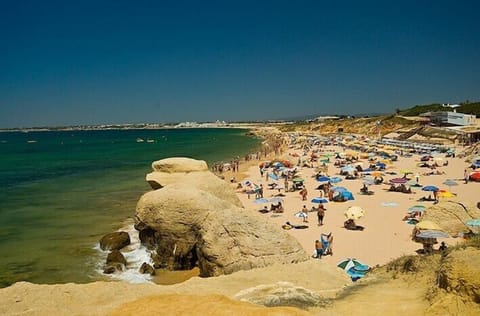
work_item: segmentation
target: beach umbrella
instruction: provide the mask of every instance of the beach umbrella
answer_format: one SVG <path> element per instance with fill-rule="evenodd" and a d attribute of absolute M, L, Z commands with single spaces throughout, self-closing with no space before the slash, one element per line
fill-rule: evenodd
<path fill-rule="evenodd" d="M 269 203 L 269 200 L 265 198 L 257 198 L 259 199 L 255 199 L 254 203 L 260 204 L 265 203 Z"/>
<path fill-rule="evenodd" d="M 443 190 L 439 190 L 437 193 L 437 195 L 438 197 L 447 198 L 455 197 L 456 195 L 453 193 L 449 191 Z"/>
<path fill-rule="evenodd" d="M 404 184 L 408 182 L 408 179 L 406 178 L 394 178 L 389 181 L 389 182 L 393 184 Z"/>
<path fill-rule="evenodd" d="M 361 271 L 365 271 L 369 270 L 369 266 L 362 263 L 356 259 L 352 258 L 346 258 L 338 263 L 337 266 L 338 267 L 346 271 L 351 270 L 349 269 L 355 268 L 355 270 Z"/>
<path fill-rule="evenodd" d="M 480 227 L 480 218 L 476 219 L 472 219 L 468 220 L 465 224 L 472 227 Z"/>
<path fill-rule="evenodd" d="M 448 179 L 444 181 L 443 184 L 449 186 L 449 187 L 453 186 L 457 186 L 459 184 L 454 180 L 452 179 Z"/>
<path fill-rule="evenodd" d="M 309 215 L 307 215 L 303 212 L 300 211 L 300 212 L 295 213 L 294 216 L 300 218 L 304 218 L 308 216 Z"/>
<path fill-rule="evenodd" d="M 438 230 L 424 230 L 415 235 L 417 236 L 415 237 L 422 238 L 449 238 L 450 236 L 446 233 L 442 231 Z"/>
<path fill-rule="evenodd" d="M 439 190 L 439 188 L 435 186 L 431 185 L 427 186 L 425 186 L 421 189 L 424 191 L 428 191 L 435 192 Z"/>
<path fill-rule="evenodd" d="M 400 172 L 406 175 L 409 174 L 413 174 L 413 172 L 408 169 L 402 169 Z"/>
<path fill-rule="evenodd" d="M 347 173 L 352 172 L 356 170 L 353 166 L 349 165 L 346 166 L 341 168 L 341 172 L 345 172 Z"/>
<path fill-rule="evenodd" d="M 283 199 L 280 197 L 275 197 L 271 198 L 270 200 L 267 200 L 271 203 L 276 203 L 283 202 Z"/>
<path fill-rule="evenodd" d="M 421 187 L 423 186 L 419 184 L 416 180 L 412 179 L 413 180 L 409 180 L 406 184 L 410 186 L 411 187 L 415 187 L 413 188 L 418 187 L 416 188 Z"/>
<path fill-rule="evenodd" d="M 295 178 L 293 178 L 292 181 L 295 182 L 303 182 L 304 180 L 304 179 L 297 177 Z"/>
<path fill-rule="evenodd" d="M 341 192 L 348 191 L 345 187 L 335 186 L 336 187 L 332 187 L 331 186 L 330 191 L 337 192 Z"/>
<path fill-rule="evenodd" d="M 421 205 L 415 205 L 413 206 L 408 209 L 410 213 L 419 212 L 424 212 L 426 208 L 425 206 Z"/>
<path fill-rule="evenodd" d="M 274 180 L 278 180 L 280 178 L 274 173 L 268 173 L 268 177 Z"/>
<path fill-rule="evenodd" d="M 338 183 L 343 181 L 343 179 L 339 177 L 333 177 L 328 181 L 331 183 Z"/>
<path fill-rule="evenodd" d="M 328 200 L 324 198 L 323 198 L 318 197 L 314 198 L 310 201 L 313 203 L 319 203 L 317 204 L 324 203 L 328 203 Z"/>
<path fill-rule="evenodd" d="M 276 161 L 278 162 L 275 162 L 271 165 L 277 168 L 285 166 L 282 164 L 283 163 Z"/>
<path fill-rule="evenodd" d="M 475 172 L 473 173 L 469 176 L 469 178 L 470 180 L 475 181 L 480 181 L 480 172 Z"/>
<path fill-rule="evenodd" d="M 319 176 L 317 179 L 318 182 L 328 182 L 330 179 L 330 177 L 324 176 Z"/>
<path fill-rule="evenodd" d="M 427 220 L 423 220 L 416 224 L 415 226 L 417 229 L 426 230 L 442 230 L 439 225 L 434 222 Z"/>
<path fill-rule="evenodd" d="M 380 177 L 384 175 L 382 173 L 378 171 L 374 171 L 373 173 L 372 171 L 372 176 L 376 177 Z"/>
<path fill-rule="evenodd" d="M 373 185 L 374 183 L 374 179 L 364 179 L 363 184 L 367 185 L 368 186 Z"/>
<path fill-rule="evenodd" d="M 357 206 L 351 206 L 344 212 L 344 216 L 345 215 L 347 219 L 351 219 L 356 220 L 362 218 L 364 215 L 365 217 L 365 212 L 361 207 Z"/>

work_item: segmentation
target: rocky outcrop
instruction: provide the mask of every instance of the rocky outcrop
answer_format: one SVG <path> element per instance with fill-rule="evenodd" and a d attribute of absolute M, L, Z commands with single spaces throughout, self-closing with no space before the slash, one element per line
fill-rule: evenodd
<path fill-rule="evenodd" d="M 208 170 L 208 166 L 205 162 L 188 158 L 167 158 L 152 163 L 153 172 L 147 174 L 146 179 L 154 190 L 159 189 L 165 186 L 176 183 L 182 183 L 187 184 L 193 188 L 197 188 L 210 193 L 219 198 L 227 201 L 237 206 L 241 207 L 242 205 L 239 199 L 229 186 L 225 185 L 224 181 L 220 179 Z"/>
<path fill-rule="evenodd" d="M 252 303 L 269 307 L 280 306 L 291 306 L 305 309 L 306 308 L 314 306 L 325 306 L 328 302 L 328 300 L 322 299 L 322 297 L 314 292 L 302 287 L 295 286 L 289 282 L 278 282 L 274 284 L 266 284 L 243 290 L 235 295 L 234 298 L 243 301 L 247 301 Z"/>
<path fill-rule="evenodd" d="M 116 232 L 110 233 L 102 237 L 100 241 L 100 248 L 103 250 L 118 250 L 130 244 L 130 237 L 128 233 L 127 232 L 119 231 L 121 232 Z"/>
<path fill-rule="evenodd" d="M 169 172 L 168 181 L 181 180 L 169 183 L 158 190 L 152 191 L 143 195 L 137 205 L 136 212 L 136 226 L 140 231 L 141 238 L 156 249 L 155 266 L 165 266 L 171 269 L 191 269 L 198 265 L 201 276 L 215 276 L 258 267 L 263 267 L 276 263 L 291 263 L 307 260 L 308 256 L 300 245 L 295 239 L 254 212 L 248 211 L 238 206 L 240 202 L 228 184 L 220 180 L 209 171 L 197 171 L 188 172 L 186 166 L 178 166 L 183 160 L 169 160 L 167 164 Z M 189 176 L 176 177 L 172 170 L 180 170 Z M 163 170 L 161 161 L 156 163 L 156 170 Z M 191 164 L 201 169 L 201 164 Z"/>
<path fill-rule="evenodd" d="M 436 223 L 446 232 L 453 236 L 456 236 L 462 233 L 467 233 L 471 229 L 464 224 L 467 220 L 475 218 L 480 218 L 480 210 L 470 205 L 465 205 L 460 202 L 452 201 L 443 201 L 430 207 L 426 210 L 422 219 L 432 221 Z"/>

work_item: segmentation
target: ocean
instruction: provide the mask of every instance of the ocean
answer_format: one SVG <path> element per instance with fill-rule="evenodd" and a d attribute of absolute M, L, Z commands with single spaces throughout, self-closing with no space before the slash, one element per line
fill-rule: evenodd
<path fill-rule="evenodd" d="M 141 195 L 151 189 L 144 177 L 150 172 L 152 162 L 166 157 L 181 156 L 205 160 L 210 164 L 217 161 L 228 161 L 232 158 L 252 152 L 260 145 L 261 140 L 246 135 L 246 129 L 167 129 L 159 130 L 52 131 L 44 132 L 4 132 L 0 134 L 0 288 L 18 281 L 26 281 L 36 283 L 64 283 L 71 282 L 82 283 L 108 279 L 100 270 L 106 254 L 98 249 L 98 241 L 105 234 L 127 227 L 131 228 L 136 204 Z M 143 260 L 144 254 L 135 254 L 137 260 Z"/>

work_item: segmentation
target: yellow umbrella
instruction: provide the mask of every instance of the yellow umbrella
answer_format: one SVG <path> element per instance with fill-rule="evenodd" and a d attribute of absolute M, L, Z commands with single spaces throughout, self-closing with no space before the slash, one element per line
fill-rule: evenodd
<path fill-rule="evenodd" d="M 423 220 L 416 224 L 415 226 L 417 229 L 432 230 L 442 230 L 440 226 L 434 222 L 427 220 Z"/>
<path fill-rule="evenodd" d="M 365 211 L 360 207 L 356 206 L 352 206 L 345 211 L 344 215 L 349 219 L 351 219 L 356 220 L 365 216 Z"/>
<path fill-rule="evenodd" d="M 454 197 L 457 195 L 449 191 L 443 190 L 441 190 L 437 192 L 437 196 L 443 198 L 449 198 Z"/>

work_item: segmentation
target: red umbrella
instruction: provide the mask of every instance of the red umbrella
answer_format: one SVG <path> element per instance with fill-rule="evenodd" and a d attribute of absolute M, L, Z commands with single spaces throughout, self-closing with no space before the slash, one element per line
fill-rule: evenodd
<path fill-rule="evenodd" d="M 395 179 L 391 179 L 389 182 L 393 184 L 404 184 L 409 180 L 406 178 L 393 178 Z"/>
<path fill-rule="evenodd" d="M 475 181 L 480 182 L 480 172 L 476 172 L 472 173 L 469 177 L 469 178 L 471 181 Z"/>

